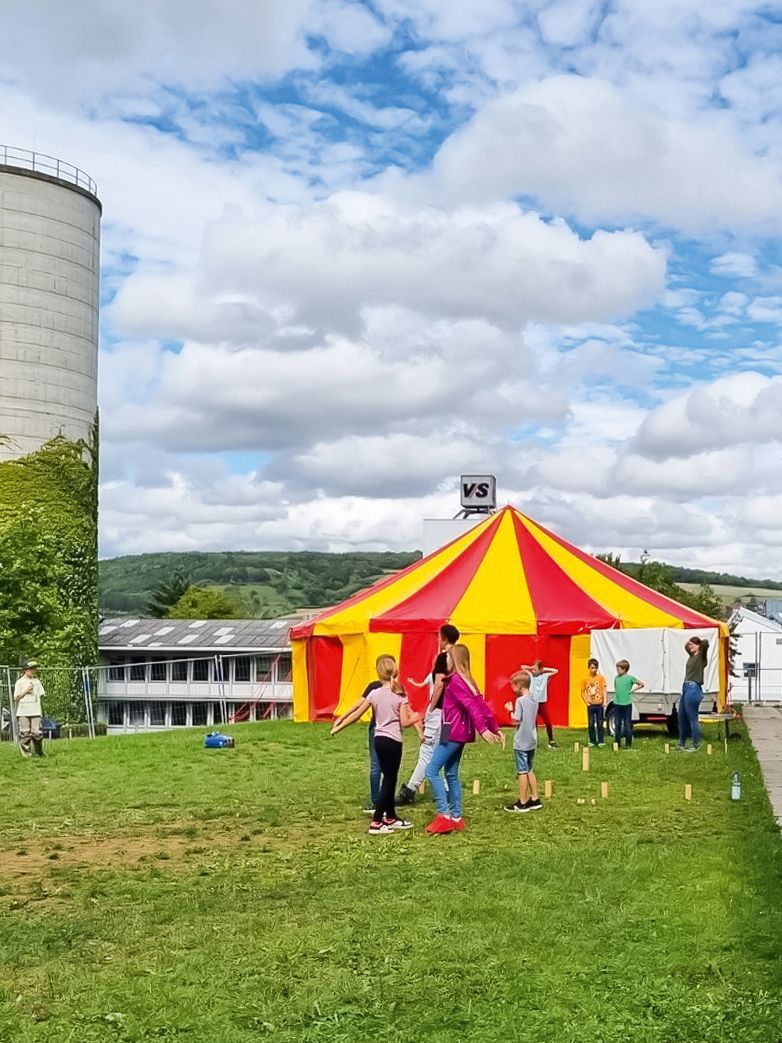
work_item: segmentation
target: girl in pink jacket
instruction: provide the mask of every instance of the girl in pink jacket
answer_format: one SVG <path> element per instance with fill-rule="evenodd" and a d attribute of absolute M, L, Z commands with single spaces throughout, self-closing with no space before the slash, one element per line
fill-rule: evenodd
<path fill-rule="evenodd" d="M 457 644 L 448 653 L 449 674 L 446 678 L 442 706 L 442 722 L 440 740 L 427 767 L 426 774 L 437 808 L 437 817 L 425 828 L 431 834 L 465 830 L 465 824 L 462 814 L 462 788 L 458 773 L 465 745 L 475 741 L 476 730 L 486 742 L 504 744 L 504 738 L 490 708 L 480 694 L 470 671 L 469 651 L 465 645 Z"/>

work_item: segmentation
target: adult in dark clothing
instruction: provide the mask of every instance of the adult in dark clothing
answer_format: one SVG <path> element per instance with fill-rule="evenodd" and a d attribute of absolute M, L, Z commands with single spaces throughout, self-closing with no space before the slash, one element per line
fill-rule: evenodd
<path fill-rule="evenodd" d="M 701 733 L 699 721 L 699 709 L 703 696 L 704 675 L 707 662 L 709 643 L 706 639 L 695 637 L 687 641 L 685 647 L 688 657 L 685 669 L 685 677 L 678 709 L 679 740 L 677 750 L 684 752 L 696 752 L 700 749 Z M 692 748 L 686 745 L 688 737 L 692 737 Z"/>

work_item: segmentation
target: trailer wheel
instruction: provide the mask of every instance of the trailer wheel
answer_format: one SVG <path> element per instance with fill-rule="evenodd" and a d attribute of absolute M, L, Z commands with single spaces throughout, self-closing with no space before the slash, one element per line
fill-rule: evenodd
<path fill-rule="evenodd" d="M 616 735 L 616 723 L 614 705 L 612 704 L 606 709 L 605 722 L 606 730 L 613 740 Z"/>
<path fill-rule="evenodd" d="M 673 738 L 678 738 L 679 734 L 677 710 L 674 707 L 666 719 L 666 724 L 668 735 Z"/>

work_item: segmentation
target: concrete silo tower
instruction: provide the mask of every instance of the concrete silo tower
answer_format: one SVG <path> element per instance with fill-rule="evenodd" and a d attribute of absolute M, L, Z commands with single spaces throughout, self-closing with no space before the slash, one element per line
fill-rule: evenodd
<path fill-rule="evenodd" d="M 0 609 L 0 664 L 13 665 L 26 656 L 46 657 L 64 673 L 95 662 L 97 631 L 97 397 L 100 205 L 94 181 L 76 167 L 44 155 L 0 145 L 0 572 L 7 581 Z M 62 685 L 63 698 L 73 697 L 73 683 Z"/>
<path fill-rule="evenodd" d="M 97 408 L 97 379 L 100 205 L 93 180 L 75 167 L 39 154 L 0 146 L 0 417 L 0 460 L 29 454 L 60 433 L 72 441 L 89 438 Z"/>

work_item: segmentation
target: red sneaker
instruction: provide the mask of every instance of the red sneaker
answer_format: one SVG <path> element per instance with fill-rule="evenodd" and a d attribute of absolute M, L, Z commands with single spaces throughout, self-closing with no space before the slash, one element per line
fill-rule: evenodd
<path fill-rule="evenodd" d="M 426 831 L 431 834 L 442 834 L 451 832 L 455 829 L 453 820 L 445 816 L 438 814 L 436 818 L 426 827 Z"/>
<path fill-rule="evenodd" d="M 453 829 L 456 831 L 464 831 L 466 827 L 466 822 L 463 816 L 458 819 L 451 819 Z"/>

